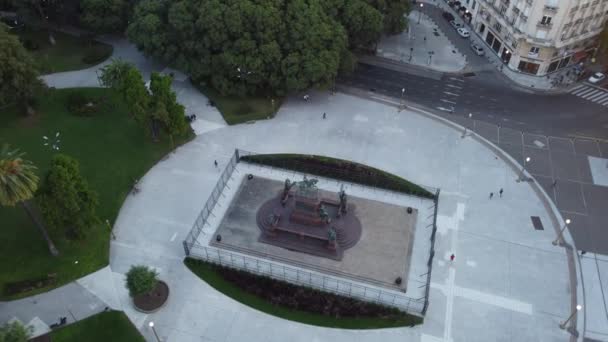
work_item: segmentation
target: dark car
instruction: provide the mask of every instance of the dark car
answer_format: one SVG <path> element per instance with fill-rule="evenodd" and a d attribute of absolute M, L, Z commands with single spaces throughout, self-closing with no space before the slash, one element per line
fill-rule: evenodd
<path fill-rule="evenodd" d="M 16 29 L 22 27 L 24 24 L 18 18 L 14 17 L 0 17 L 0 23 L 5 24 L 9 29 Z"/>
<path fill-rule="evenodd" d="M 453 15 L 451 13 L 447 12 L 443 12 L 443 14 L 442 15 L 444 19 L 449 22 L 455 19 Z"/>

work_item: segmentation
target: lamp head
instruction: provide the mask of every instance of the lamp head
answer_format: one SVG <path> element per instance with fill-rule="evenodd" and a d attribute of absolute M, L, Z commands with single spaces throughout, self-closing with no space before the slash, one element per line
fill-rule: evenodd
<path fill-rule="evenodd" d="M 154 322 L 152 321 L 149 322 L 149 327 L 153 328 L 154 326 Z"/>

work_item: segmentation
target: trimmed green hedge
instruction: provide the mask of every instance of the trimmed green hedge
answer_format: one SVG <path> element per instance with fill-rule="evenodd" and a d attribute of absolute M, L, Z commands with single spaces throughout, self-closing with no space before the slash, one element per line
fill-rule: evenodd
<path fill-rule="evenodd" d="M 218 291 L 235 300 L 254 309 L 285 319 L 307 324 L 318 326 L 348 329 L 372 329 L 393 327 L 414 326 L 423 322 L 423 318 L 402 312 L 396 309 L 362 301 L 280 281 L 275 279 L 215 265 L 207 262 L 190 258 L 186 258 L 183 263 L 196 275 Z"/>
<path fill-rule="evenodd" d="M 265 165 L 292 170 L 314 175 L 342 180 L 345 181 L 404 193 L 426 198 L 434 199 L 435 195 L 422 187 L 397 176 L 375 168 L 354 162 L 345 160 L 322 156 L 312 155 L 290 154 L 265 154 L 261 155 L 256 155 L 242 156 L 239 160 L 247 162 Z"/>

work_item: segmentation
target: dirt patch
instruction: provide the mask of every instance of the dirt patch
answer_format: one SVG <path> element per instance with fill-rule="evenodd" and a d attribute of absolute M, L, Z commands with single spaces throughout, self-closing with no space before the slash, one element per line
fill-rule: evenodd
<path fill-rule="evenodd" d="M 156 287 L 151 291 L 149 293 L 134 297 L 133 301 L 136 308 L 144 312 L 152 312 L 157 310 L 163 306 L 167 300 L 169 295 L 169 288 L 167 284 L 162 281 L 158 281 Z"/>

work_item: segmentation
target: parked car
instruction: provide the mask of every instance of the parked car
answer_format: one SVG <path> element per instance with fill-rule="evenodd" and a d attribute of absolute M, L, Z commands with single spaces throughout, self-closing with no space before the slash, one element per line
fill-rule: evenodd
<path fill-rule="evenodd" d="M 447 20 L 449 22 L 454 21 L 455 18 L 451 13 L 447 12 L 443 12 L 442 17 L 443 15 L 443 18 Z"/>
<path fill-rule="evenodd" d="M 474 43 L 473 42 L 470 46 L 473 51 L 479 56 L 483 56 L 485 53 L 485 52 L 482 47 Z"/>
<path fill-rule="evenodd" d="M 466 38 L 470 37 L 470 33 L 468 29 L 461 27 L 456 30 L 461 37 Z"/>
<path fill-rule="evenodd" d="M 462 26 L 462 24 L 458 23 L 454 20 L 452 20 L 449 22 L 451 26 L 452 26 L 456 29 L 461 28 Z"/>
<path fill-rule="evenodd" d="M 602 82 L 605 78 L 606 80 L 606 75 L 602 73 L 598 72 L 589 77 L 588 81 L 591 83 L 596 84 Z"/>

